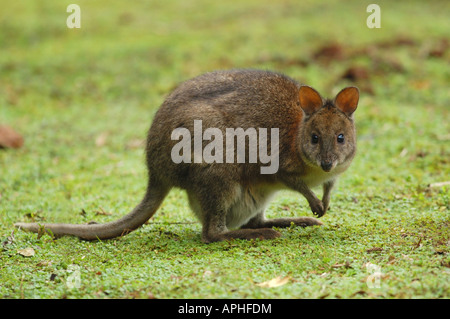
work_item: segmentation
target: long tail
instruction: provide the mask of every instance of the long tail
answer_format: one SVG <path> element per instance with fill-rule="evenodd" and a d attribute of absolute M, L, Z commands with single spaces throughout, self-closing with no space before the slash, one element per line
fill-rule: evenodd
<path fill-rule="evenodd" d="M 118 220 L 102 224 L 56 224 L 18 223 L 14 224 L 15 227 L 34 232 L 36 233 L 50 230 L 53 235 L 57 237 L 68 235 L 75 236 L 87 240 L 108 239 L 125 235 L 139 227 L 152 217 L 160 205 L 169 190 L 158 185 L 160 187 L 152 187 L 153 183 L 149 185 L 146 194 L 142 201 L 129 213 Z"/>

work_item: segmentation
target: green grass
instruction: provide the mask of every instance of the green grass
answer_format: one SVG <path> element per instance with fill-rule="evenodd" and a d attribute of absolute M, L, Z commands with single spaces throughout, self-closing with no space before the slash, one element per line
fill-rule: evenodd
<path fill-rule="evenodd" d="M 82 28 L 74 31 L 66 27 L 66 8 L 70 1 L 24 1 L 3 3 L 0 13 L 0 123 L 9 125 L 25 136 L 25 146 L 19 150 L 0 150 L 0 298 L 450 298 L 450 186 L 432 187 L 427 185 L 450 180 L 449 48 L 443 39 L 448 38 L 449 1 L 407 2 L 377 1 L 381 8 L 381 29 L 367 29 L 366 3 L 359 1 L 330 1 L 326 3 L 289 1 L 280 2 L 253 0 L 227 2 L 199 1 L 143 1 L 130 3 L 80 0 Z M 270 69 L 282 72 L 316 88 L 325 95 L 332 96 L 345 85 L 359 85 L 363 90 L 357 114 L 358 153 L 351 167 L 341 178 L 332 196 L 331 209 L 323 219 L 323 227 L 283 229 L 281 238 L 270 241 L 239 241 L 203 244 L 200 238 L 201 228 L 188 208 L 186 196 L 182 191 L 173 190 L 149 224 L 122 238 L 100 242 L 87 242 L 72 238 L 54 239 L 13 229 L 13 222 L 20 221 L 74 222 L 109 221 L 124 215 L 139 202 L 146 185 L 143 145 L 145 136 L 154 114 L 166 95 L 180 82 L 206 71 L 238 67 Z M 287 191 L 279 194 L 267 210 L 268 217 L 312 215 L 302 195 Z M 337 42 L 345 54 L 336 60 L 313 58 L 318 48 Z M 369 79 L 359 78 L 355 83 L 340 76 L 352 65 L 369 71 Z M 368 286 L 368 262 L 380 267 L 379 287 Z M 290 278 L 283 286 L 268 288 L 256 285 L 279 276 Z M 34 248 L 34 256 L 24 257 L 18 251 L 28 247 Z M 69 286 L 76 275 L 80 280 L 74 289 Z M 406 38 L 410 45 L 397 43 Z"/>

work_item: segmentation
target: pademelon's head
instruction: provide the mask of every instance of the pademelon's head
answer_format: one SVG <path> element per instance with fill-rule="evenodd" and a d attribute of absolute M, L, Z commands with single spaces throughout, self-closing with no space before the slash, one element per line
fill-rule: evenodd
<path fill-rule="evenodd" d="M 356 150 L 356 135 L 354 123 L 352 116 L 357 107 L 359 98 L 359 90 L 355 87 L 349 87 L 345 88 L 338 93 L 334 100 L 323 99 L 317 91 L 308 86 L 301 86 L 299 92 L 299 102 L 304 114 L 301 126 L 299 132 L 300 154 L 303 160 L 309 165 L 319 167 L 326 172 L 330 172 L 340 165 L 348 165 L 354 157 Z"/>

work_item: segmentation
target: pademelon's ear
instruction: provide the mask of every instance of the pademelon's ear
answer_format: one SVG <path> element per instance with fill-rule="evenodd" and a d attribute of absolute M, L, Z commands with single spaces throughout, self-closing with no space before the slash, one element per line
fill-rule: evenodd
<path fill-rule="evenodd" d="M 317 111 L 323 106 L 323 102 L 322 98 L 318 92 L 316 90 L 309 86 L 301 86 L 299 90 L 299 99 L 300 105 L 304 112 L 308 115 L 309 115 Z"/>
<path fill-rule="evenodd" d="M 351 116 L 356 109 L 358 104 L 359 98 L 359 89 L 356 87 L 349 87 L 342 89 L 336 96 L 334 103 L 336 107 L 349 116 Z"/>

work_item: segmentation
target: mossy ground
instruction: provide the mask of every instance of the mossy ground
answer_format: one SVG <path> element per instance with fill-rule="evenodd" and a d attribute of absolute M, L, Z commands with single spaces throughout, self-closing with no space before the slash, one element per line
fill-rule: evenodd
<path fill-rule="evenodd" d="M 410 2 L 377 1 L 381 8 L 381 29 L 369 29 L 366 25 L 368 3 L 357 1 L 300 2 L 296 1 L 170 1 L 111 2 L 79 0 L 82 20 L 81 30 L 66 28 L 66 1 L 21 1 L 2 3 L 0 18 L 0 124 L 9 125 L 25 137 L 25 145 L 18 150 L 0 150 L 0 297 L 5 298 L 449 298 L 450 186 L 433 185 L 450 180 L 449 75 L 448 1 Z M 332 195 L 331 210 L 323 217 L 324 227 L 282 229 L 283 237 L 270 241 L 238 241 L 203 244 L 200 237 L 201 228 L 188 208 L 185 193 L 173 190 L 150 223 L 125 237 L 101 242 L 87 242 L 72 238 L 54 239 L 13 229 L 15 221 L 75 222 L 108 221 L 123 215 L 137 204 L 145 190 L 144 139 L 154 114 L 168 92 L 180 82 L 206 71 L 229 68 L 259 68 L 280 71 L 333 97 L 345 85 L 359 85 L 362 95 L 356 117 L 358 133 L 358 154 Z M 279 194 L 266 212 L 269 217 L 312 215 L 303 196 L 288 191 Z M 257 284 L 279 277 L 289 279 L 278 287 L 262 287 Z M 35 250 L 33 256 L 23 257 L 18 250 L 30 247 Z"/>

